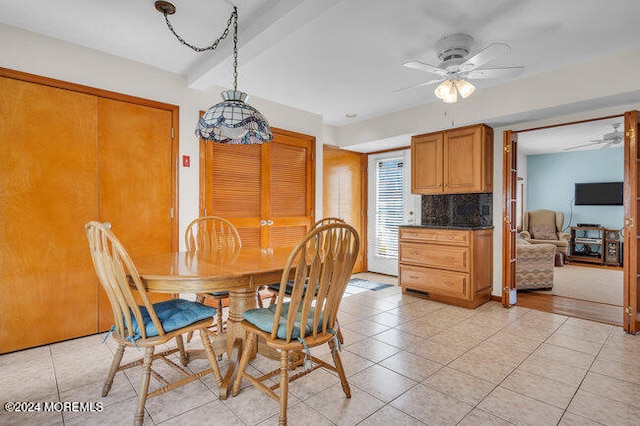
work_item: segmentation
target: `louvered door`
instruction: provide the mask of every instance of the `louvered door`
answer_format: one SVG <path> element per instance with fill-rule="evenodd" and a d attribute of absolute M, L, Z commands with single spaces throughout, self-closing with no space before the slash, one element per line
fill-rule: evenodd
<path fill-rule="evenodd" d="M 313 221 L 314 189 L 314 178 L 313 155 L 315 147 L 315 138 L 297 133 L 274 129 L 274 138 L 272 142 L 259 145 L 231 145 L 201 142 L 201 152 L 205 153 L 201 160 L 201 187 L 205 188 L 201 195 L 201 215 L 216 215 L 230 220 L 239 231 L 244 247 L 292 246 L 304 236 Z"/>

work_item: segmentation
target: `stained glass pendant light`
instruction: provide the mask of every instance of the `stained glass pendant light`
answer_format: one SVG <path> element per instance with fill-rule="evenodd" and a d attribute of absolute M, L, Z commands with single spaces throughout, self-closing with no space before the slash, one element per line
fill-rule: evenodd
<path fill-rule="evenodd" d="M 165 1 L 156 1 L 155 6 L 157 10 L 164 14 L 167 25 L 171 31 L 181 43 L 196 51 L 214 50 L 220 41 L 228 36 L 232 24 L 233 26 L 233 76 L 234 88 L 222 93 L 223 101 L 210 107 L 200 119 L 195 132 L 196 136 L 206 140 L 210 140 L 221 143 L 234 144 L 258 144 L 271 141 L 273 136 L 269 123 L 261 113 L 246 102 L 249 94 L 237 90 L 237 24 L 238 14 L 235 6 L 222 35 L 210 46 L 202 48 L 189 44 L 176 33 L 169 21 L 168 16 L 175 13 L 175 6 Z"/>

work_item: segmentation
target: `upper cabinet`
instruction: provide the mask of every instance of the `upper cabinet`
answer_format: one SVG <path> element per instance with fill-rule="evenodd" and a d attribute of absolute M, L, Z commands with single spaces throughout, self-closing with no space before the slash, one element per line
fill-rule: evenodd
<path fill-rule="evenodd" d="M 450 130 L 414 136 L 412 140 L 411 150 L 412 158 L 412 192 L 418 194 L 474 193 L 485 192 L 492 192 L 493 160 L 493 129 L 483 124 L 479 124 Z"/>

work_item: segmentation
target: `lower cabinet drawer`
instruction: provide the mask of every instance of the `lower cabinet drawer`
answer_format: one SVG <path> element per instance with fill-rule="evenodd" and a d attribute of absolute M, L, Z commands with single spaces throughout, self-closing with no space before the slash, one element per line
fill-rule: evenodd
<path fill-rule="evenodd" d="M 429 268 L 424 268 L 399 264 L 399 281 L 401 286 L 426 292 L 447 296 L 469 298 L 469 274 Z"/>
<path fill-rule="evenodd" d="M 469 248 L 465 247 L 448 246 L 433 244 L 415 243 L 403 242 L 399 247 L 399 262 L 414 264 L 421 266 L 452 270 L 462 272 L 469 272 Z"/>

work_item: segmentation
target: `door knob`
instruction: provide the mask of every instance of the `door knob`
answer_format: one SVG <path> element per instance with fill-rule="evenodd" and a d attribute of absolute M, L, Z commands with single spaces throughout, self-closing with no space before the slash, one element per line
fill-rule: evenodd
<path fill-rule="evenodd" d="M 270 219 L 267 221 L 267 225 L 270 226 L 272 226 L 274 223 L 274 221 Z"/>
<path fill-rule="evenodd" d="M 263 219 L 261 220 L 260 221 L 260 226 L 265 226 L 267 225 L 267 221 Z"/>

